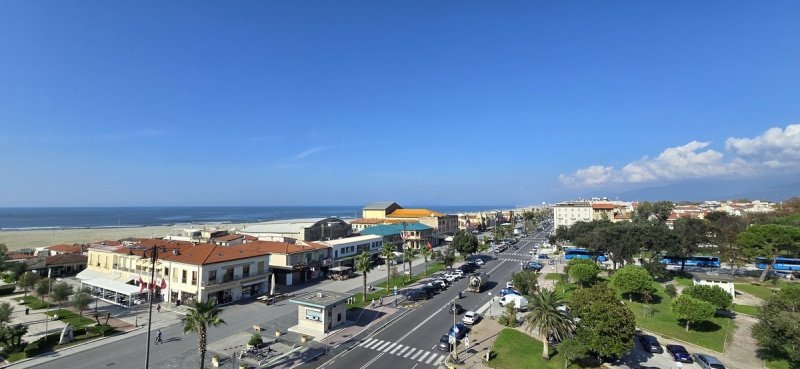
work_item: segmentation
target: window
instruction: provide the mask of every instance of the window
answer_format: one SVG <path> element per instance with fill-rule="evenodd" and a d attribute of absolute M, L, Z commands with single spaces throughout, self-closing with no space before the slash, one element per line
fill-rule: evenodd
<path fill-rule="evenodd" d="M 216 270 L 212 270 L 208 272 L 208 283 L 216 283 L 217 279 L 217 272 Z"/>
<path fill-rule="evenodd" d="M 182 274 L 181 283 L 183 283 L 185 284 L 187 280 L 187 272 L 186 270 L 182 270 Z"/>
<path fill-rule="evenodd" d="M 192 271 L 192 276 L 191 285 L 196 285 L 197 283 L 197 271 Z"/>
<path fill-rule="evenodd" d="M 250 265 L 247 265 L 243 266 L 243 277 L 249 277 L 250 275 Z"/>
<path fill-rule="evenodd" d="M 172 276 L 172 280 L 173 282 L 177 282 L 178 280 L 178 273 L 179 275 L 177 268 L 174 268 Z"/>
<path fill-rule="evenodd" d="M 169 275 L 169 270 L 170 269 L 166 268 L 164 270 L 164 275 L 168 277 Z"/>

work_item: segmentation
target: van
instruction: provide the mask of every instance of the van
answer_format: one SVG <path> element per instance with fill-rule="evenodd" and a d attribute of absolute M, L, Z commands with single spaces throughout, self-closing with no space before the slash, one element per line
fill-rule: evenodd
<path fill-rule="evenodd" d="M 507 304 L 513 302 L 516 310 L 521 311 L 527 310 L 528 302 L 526 298 L 522 296 L 513 294 L 508 294 L 503 296 L 499 301 L 500 306 L 503 307 Z"/>

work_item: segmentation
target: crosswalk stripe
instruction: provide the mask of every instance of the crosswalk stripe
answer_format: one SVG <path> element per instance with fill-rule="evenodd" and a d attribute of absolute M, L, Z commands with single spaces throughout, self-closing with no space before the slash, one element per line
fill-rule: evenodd
<path fill-rule="evenodd" d="M 399 343 L 395 342 L 393 342 L 392 344 L 388 346 L 384 349 L 381 351 L 386 352 L 387 352 Z"/>
<path fill-rule="evenodd" d="M 440 355 L 438 359 L 433 363 L 434 366 L 438 366 L 443 360 L 445 357 L 445 355 Z"/>
<path fill-rule="evenodd" d="M 404 355 L 402 356 L 405 358 L 409 357 L 409 356 L 418 349 L 414 348 L 411 348 L 411 350 L 410 350 Z"/>
<path fill-rule="evenodd" d="M 436 358 L 437 358 L 438 355 L 434 353 L 434 355 L 433 353 L 425 363 L 428 364 L 429 364 Z"/>
<path fill-rule="evenodd" d="M 378 346 L 382 345 L 384 342 L 385 341 L 375 339 L 375 342 L 372 343 L 366 346 L 366 348 L 371 349 L 373 349 L 377 347 Z"/>
<path fill-rule="evenodd" d="M 374 338 L 371 338 L 371 337 L 363 341 L 358 345 L 364 347 L 365 346 L 369 343 L 373 342 L 374 340 Z"/>
<path fill-rule="evenodd" d="M 402 350 L 397 353 L 398 356 L 401 356 L 406 350 L 410 349 L 410 346 L 405 346 Z"/>
<path fill-rule="evenodd" d="M 406 346 L 402 345 L 399 345 L 393 349 L 390 353 L 391 354 L 395 354 L 395 352 L 396 352 L 402 348 Z"/>
<path fill-rule="evenodd" d="M 414 360 L 415 360 L 417 356 L 418 356 L 424 352 L 423 350 L 420 350 L 409 359 Z"/>
<path fill-rule="evenodd" d="M 387 341 L 383 344 L 372 348 L 379 351 L 390 344 L 392 343 L 389 341 Z"/>
<path fill-rule="evenodd" d="M 427 356 L 431 353 L 426 351 L 425 351 L 423 355 L 417 360 L 422 363 L 425 358 Z"/>

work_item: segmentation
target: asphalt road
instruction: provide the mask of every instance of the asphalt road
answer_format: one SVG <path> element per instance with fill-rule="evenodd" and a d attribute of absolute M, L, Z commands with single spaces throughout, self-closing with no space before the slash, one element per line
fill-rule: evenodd
<path fill-rule="evenodd" d="M 462 278 L 445 290 L 405 314 L 377 333 L 370 335 L 355 343 L 352 349 L 341 353 L 336 356 L 326 358 L 322 367 L 319 362 L 304 367 L 317 367 L 329 369 L 358 369 L 377 368 L 395 369 L 425 367 L 435 367 L 442 363 L 448 352 L 438 351 L 436 347 L 441 336 L 447 333 L 453 323 L 453 315 L 447 311 L 454 298 L 467 310 L 477 310 L 486 305 L 491 299 L 489 292 L 494 296 L 503 288 L 513 272 L 520 270 L 520 260 L 530 260 L 529 250 L 536 243 L 541 243 L 547 239 L 537 233 L 517 243 L 518 250 L 511 248 L 495 256 L 482 256 L 488 262 L 479 270 L 490 274 L 490 281 L 487 289 L 480 293 L 466 292 L 464 298 L 456 299 L 458 291 L 466 289 L 467 283 L 466 278 Z M 496 315 L 500 313 L 500 307 L 495 303 L 493 310 Z M 456 316 L 456 322 L 462 321 L 463 313 Z"/>

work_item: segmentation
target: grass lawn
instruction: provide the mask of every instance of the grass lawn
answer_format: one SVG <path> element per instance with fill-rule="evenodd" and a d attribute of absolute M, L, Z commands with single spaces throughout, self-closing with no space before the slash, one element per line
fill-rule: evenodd
<path fill-rule="evenodd" d="M 789 365 L 788 361 L 784 360 L 767 360 L 765 363 L 766 367 L 770 369 L 789 369 Z"/>
<path fill-rule="evenodd" d="M 652 316 L 645 317 L 644 304 L 636 302 L 625 302 L 636 316 L 637 326 L 656 333 L 665 337 L 677 339 L 688 342 L 717 351 L 722 353 L 726 330 L 733 331 L 733 324 L 728 318 L 716 317 L 707 322 L 696 324 L 687 332 L 684 325 L 674 318 L 671 311 L 671 298 L 665 293 L 663 285 L 654 283 L 656 290 L 654 303 L 647 305 L 651 307 Z"/>
<path fill-rule="evenodd" d="M 74 330 L 74 341 L 63 345 L 57 345 L 61 334 L 50 334 L 45 338 L 39 339 L 40 345 L 39 354 L 43 353 L 50 352 L 56 349 L 62 349 L 85 342 L 85 341 L 97 338 L 101 336 L 107 336 L 117 332 L 116 330 L 108 326 L 103 326 L 103 332 L 100 332 L 93 330 L 94 327 L 79 328 Z M 16 352 L 9 355 L 6 359 L 10 362 L 21 360 L 27 358 L 24 352 Z M 90 329 L 89 334 L 86 333 L 86 329 Z"/>
<path fill-rule="evenodd" d="M 771 295 L 776 290 L 765 285 L 755 285 L 747 283 L 735 283 L 735 289 L 749 294 L 762 299 L 765 299 Z"/>
<path fill-rule="evenodd" d="M 30 295 L 28 295 L 28 296 L 17 299 L 15 297 L 15 300 L 19 300 L 21 299 L 25 301 L 25 306 L 28 307 L 33 310 L 46 308 L 48 304 L 44 301 L 34 296 Z"/>
<path fill-rule="evenodd" d="M 692 278 L 690 278 L 683 276 L 677 276 L 672 279 L 679 285 L 686 287 L 689 287 L 693 285 L 693 281 Z"/>
<path fill-rule="evenodd" d="M 499 369 L 519 369 L 521 368 L 564 369 L 564 358 L 556 353 L 547 361 L 541 359 L 543 344 L 538 340 L 526 334 L 514 329 L 506 328 L 501 331 L 495 341 L 492 348 L 493 357 L 488 366 Z"/>
<path fill-rule="evenodd" d="M 547 273 L 544 278 L 547 280 L 550 280 L 561 281 L 564 275 L 564 273 Z"/>
<path fill-rule="evenodd" d="M 85 317 L 87 316 L 82 317 L 78 314 L 64 309 L 53 310 L 47 313 L 51 316 L 58 315 L 58 320 L 62 321 L 62 322 L 71 324 L 75 328 L 94 324 L 97 322 L 95 320 Z"/>
<path fill-rule="evenodd" d="M 734 312 L 744 314 L 755 316 L 757 316 L 759 312 L 759 310 L 758 306 L 745 305 L 739 304 L 734 304 L 733 309 Z"/>
<path fill-rule="evenodd" d="M 16 352 L 8 355 L 9 356 L 5 359 L 9 362 L 13 362 L 27 358 L 24 352 Z"/>

